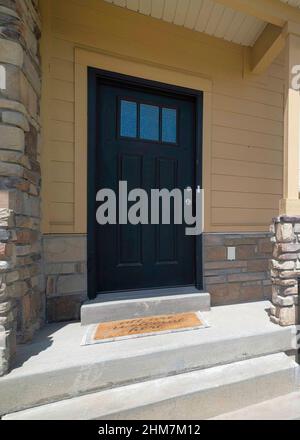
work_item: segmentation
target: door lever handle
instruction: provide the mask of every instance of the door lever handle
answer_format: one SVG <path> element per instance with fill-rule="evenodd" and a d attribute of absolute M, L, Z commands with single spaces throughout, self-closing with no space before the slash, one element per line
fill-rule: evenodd
<path fill-rule="evenodd" d="M 188 197 L 185 201 L 185 203 L 188 207 L 189 206 L 192 204 L 192 200 L 189 198 Z M 189 186 L 187 187 L 186 187 L 185 191 L 190 192 L 192 192 L 192 188 Z"/>
<path fill-rule="evenodd" d="M 200 185 L 197 185 L 196 192 L 197 190 L 197 193 L 201 192 L 201 188 Z M 192 189 L 189 185 L 185 190 L 189 192 L 193 190 Z"/>

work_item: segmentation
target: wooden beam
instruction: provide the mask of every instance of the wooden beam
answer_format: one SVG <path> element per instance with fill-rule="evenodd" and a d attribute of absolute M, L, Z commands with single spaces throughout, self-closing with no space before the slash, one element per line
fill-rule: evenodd
<path fill-rule="evenodd" d="M 270 23 L 276 26 L 282 27 L 287 23 L 285 22 L 291 21 L 300 24 L 300 9 L 281 2 L 282 1 L 276 0 L 215 0 L 219 3 L 229 7 L 232 9 L 248 14 L 268 23 Z"/>
<path fill-rule="evenodd" d="M 277 57 L 284 48 L 286 40 L 286 35 L 282 28 L 271 24 L 268 24 L 263 32 L 258 39 L 255 44 L 250 50 L 250 69 L 251 73 L 256 74 L 262 74 L 271 64 Z"/>

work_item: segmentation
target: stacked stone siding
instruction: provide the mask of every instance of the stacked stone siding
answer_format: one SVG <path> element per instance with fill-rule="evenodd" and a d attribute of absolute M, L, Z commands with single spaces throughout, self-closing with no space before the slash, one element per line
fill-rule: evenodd
<path fill-rule="evenodd" d="M 211 300 L 213 306 L 263 300 L 271 298 L 271 284 L 269 272 L 269 261 L 272 255 L 272 244 L 270 240 L 270 234 L 262 233 L 241 233 L 237 234 L 215 233 L 205 233 L 204 238 L 204 284 L 205 290 L 211 294 Z M 234 261 L 227 260 L 227 247 L 235 247 L 236 257 Z"/>
<path fill-rule="evenodd" d="M 251 233 L 235 234 L 218 233 L 214 234 L 204 234 L 204 289 L 212 295 L 212 305 L 219 305 L 230 304 L 271 299 L 272 293 L 269 269 L 269 262 L 272 256 L 272 245 L 269 233 Z M 43 248 L 44 270 L 46 281 L 47 322 L 59 321 L 78 320 L 80 316 L 80 306 L 87 298 L 87 273 L 86 250 L 86 235 L 74 234 L 62 234 L 56 235 L 52 234 L 43 236 Z M 227 261 L 227 249 L 230 245 L 236 247 L 236 261 Z"/>
<path fill-rule="evenodd" d="M 86 235 L 74 235 L 45 235 L 43 239 L 44 270 L 46 279 L 47 317 L 48 322 L 59 321 L 79 320 L 80 316 L 80 306 L 83 301 L 87 299 L 87 280 L 86 257 Z"/>
<path fill-rule="evenodd" d="M 271 310 L 271 320 L 274 322 L 283 326 L 287 326 L 300 323 L 298 313 L 299 309 L 298 305 L 299 301 L 299 287 L 298 287 L 300 275 L 300 217 L 289 217 L 283 216 L 275 219 L 271 229 L 273 235 L 272 240 L 274 243 L 273 257 L 271 265 L 272 290 L 273 292 L 272 296 L 273 306 Z"/>
<path fill-rule="evenodd" d="M 25 342 L 29 340 L 44 320 L 43 278 L 41 274 L 40 217 L 40 188 L 41 180 L 39 150 L 40 123 L 39 118 L 39 103 L 41 90 L 40 63 L 38 48 L 38 41 L 40 34 L 40 21 L 37 11 L 37 0 L 0 0 L 0 64 L 5 75 L 0 92 L 0 375 L 5 373 L 8 369 L 15 350 L 16 341 Z"/>

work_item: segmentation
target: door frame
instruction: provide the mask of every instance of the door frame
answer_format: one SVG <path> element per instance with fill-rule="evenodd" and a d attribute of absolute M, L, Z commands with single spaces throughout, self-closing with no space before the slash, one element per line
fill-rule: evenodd
<path fill-rule="evenodd" d="M 87 116 L 88 129 L 87 133 L 88 137 L 87 143 L 88 147 L 87 156 L 87 256 L 87 265 L 88 299 L 94 299 L 100 292 L 96 292 L 96 280 L 97 274 L 95 261 L 96 259 L 96 247 L 95 243 L 96 225 L 95 219 L 96 201 L 95 175 L 96 171 L 95 156 L 97 144 L 96 127 L 95 128 L 97 105 L 97 82 L 103 80 L 109 80 L 132 86 L 141 87 L 162 93 L 174 93 L 184 97 L 193 98 L 195 105 L 195 162 L 194 166 L 195 178 L 195 186 L 199 185 L 203 189 L 203 92 L 201 91 L 131 76 L 92 67 L 88 67 L 88 118 Z M 199 290 L 203 290 L 203 234 L 195 236 L 195 253 L 194 257 L 195 271 L 195 287 Z"/>

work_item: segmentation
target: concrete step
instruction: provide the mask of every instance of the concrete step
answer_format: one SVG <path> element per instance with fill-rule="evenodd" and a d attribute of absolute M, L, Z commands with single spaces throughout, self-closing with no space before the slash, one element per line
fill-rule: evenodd
<path fill-rule="evenodd" d="M 300 392 L 298 391 L 263 402 L 258 404 L 246 407 L 240 410 L 228 413 L 212 418 L 212 420 L 300 420 Z"/>
<path fill-rule="evenodd" d="M 217 415 L 293 392 L 295 388 L 296 362 L 282 353 L 276 354 L 212 368 L 148 381 L 82 396 L 7 415 L 3 420 L 88 420 L 161 419 L 165 420 L 196 419 L 207 419 Z"/>
<path fill-rule="evenodd" d="M 78 323 L 63 325 L 52 324 L 41 330 L 32 343 L 18 348 L 18 358 L 14 369 L 6 376 L 0 378 L 0 415 L 63 399 L 110 388 L 129 384 L 217 366 L 252 358 L 287 351 L 292 348 L 292 329 L 278 326 L 270 322 L 266 310 L 270 306 L 269 302 L 255 303 L 212 308 L 210 312 L 204 313 L 204 317 L 212 327 L 197 330 L 131 339 L 109 343 L 79 346 L 86 329 Z"/>
<path fill-rule="evenodd" d="M 81 309 L 81 321 L 82 325 L 86 325 L 95 323 L 140 317 L 179 313 L 195 311 L 206 311 L 210 310 L 210 297 L 209 293 L 201 292 L 194 287 L 182 287 L 178 288 L 174 288 L 156 289 L 139 291 L 110 293 L 100 295 L 94 300 L 86 302 Z"/>

